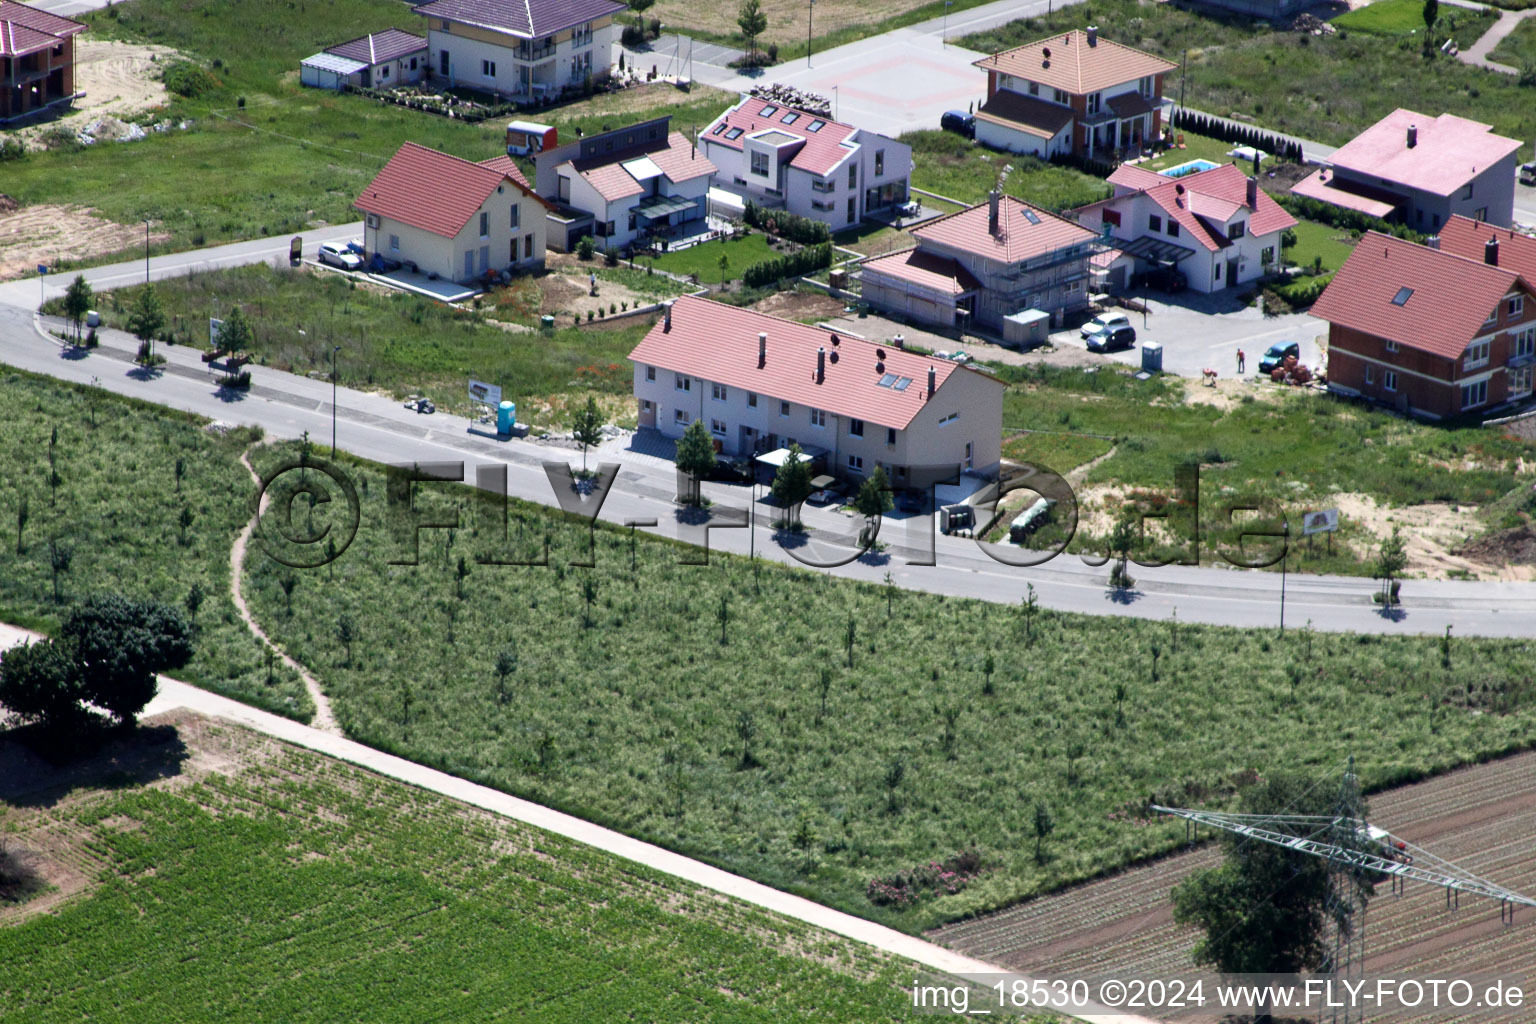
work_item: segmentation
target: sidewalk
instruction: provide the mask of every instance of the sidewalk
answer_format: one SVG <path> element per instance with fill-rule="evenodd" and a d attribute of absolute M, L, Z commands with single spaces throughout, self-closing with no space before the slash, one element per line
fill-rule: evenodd
<path fill-rule="evenodd" d="M 1524 21 L 1536 15 L 1536 8 L 1529 8 L 1519 11 L 1501 10 L 1499 18 L 1488 30 L 1471 45 L 1457 54 L 1459 60 L 1465 63 L 1508 75 L 1518 75 L 1521 69 L 1488 59 L 1488 55 Z"/>

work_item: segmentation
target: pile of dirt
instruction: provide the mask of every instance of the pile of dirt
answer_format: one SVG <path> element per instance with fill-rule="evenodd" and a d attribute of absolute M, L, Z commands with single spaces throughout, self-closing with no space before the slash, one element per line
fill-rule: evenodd
<path fill-rule="evenodd" d="M 1336 30 L 1332 24 L 1321 19 L 1310 13 L 1304 12 L 1296 17 L 1289 26 L 1291 31 L 1305 33 L 1313 35 L 1333 34 Z"/>
<path fill-rule="evenodd" d="M 0 214 L 15 212 L 16 210 L 20 209 L 20 203 L 13 198 L 0 192 Z"/>
<path fill-rule="evenodd" d="M 1518 565 L 1536 565 L 1536 533 L 1528 524 L 1487 534 L 1457 549 L 1454 553 L 1467 559 L 1497 565 L 1513 566 Z"/>

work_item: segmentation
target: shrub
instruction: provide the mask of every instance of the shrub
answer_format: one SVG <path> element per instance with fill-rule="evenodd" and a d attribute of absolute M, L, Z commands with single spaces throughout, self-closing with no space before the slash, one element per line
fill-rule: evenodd
<path fill-rule="evenodd" d="M 604 262 L 606 266 L 613 267 L 618 265 L 619 261 L 619 255 L 618 250 L 612 247 L 608 247 L 604 253 Z"/>
<path fill-rule="evenodd" d="M 873 904 L 900 907 L 909 906 L 930 895 L 952 895 L 959 892 L 982 873 L 982 859 L 978 850 L 961 851 L 941 862 L 935 861 L 886 876 L 871 878 L 866 886 L 866 895 Z"/>
<path fill-rule="evenodd" d="M 26 153 L 24 145 L 17 139 L 6 139 L 0 142 L 0 162 L 24 159 Z"/>
<path fill-rule="evenodd" d="M 767 47 L 768 58 L 770 62 L 777 62 L 779 48 L 777 42 L 770 42 Z"/>
<path fill-rule="evenodd" d="M 812 245 L 830 241 L 832 233 L 825 223 L 785 211 L 778 210 L 767 212 L 749 199 L 745 207 L 744 218 L 748 225 L 764 229 L 801 244 Z"/>
<path fill-rule="evenodd" d="M 639 45 L 645 41 L 642 30 L 632 25 L 625 25 L 622 30 L 621 35 L 621 40 L 623 45 L 633 47 Z"/>
<path fill-rule="evenodd" d="M 1295 216 L 1319 222 L 1334 227 L 1359 233 L 1372 230 L 1415 242 L 1422 243 L 1426 236 L 1403 225 L 1306 197 L 1291 194 L 1274 197 L 1280 205 Z M 1282 244 L 1294 244 L 1285 242 L 1283 234 Z"/>
<path fill-rule="evenodd" d="M 594 258 L 596 250 L 596 243 L 591 235 L 582 235 L 578 241 L 577 246 L 577 252 L 578 258 L 585 261 L 589 261 Z"/>
<path fill-rule="evenodd" d="M 800 276 L 813 271 L 830 267 L 832 260 L 832 246 L 827 242 L 781 256 L 768 259 L 746 268 L 742 275 L 743 283 L 748 287 L 762 287 L 779 281 L 785 278 Z"/>
<path fill-rule="evenodd" d="M 662 24 L 660 18 L 652 18 L 649 22 L 649 34 L 653 37 L 659 37 L 662 29 Z"/>
<path fill-rule="evenodd" d="M 162 72 L 162 80 L 168 90 L 183 97 L 194 98 L 217 89 L 221 83 L 209 72 L 191 61 L 179 60 L 168 64 Z"/>
<path fill-rule="evenodd" d="M 1334 274 L 1330 273 L 1321 275 L 1301 277 L 1291 281 L 1270 286 L 1268 290 L 1294 308 L 1306 307 L 1312 305 L 1331 281 Z"/>

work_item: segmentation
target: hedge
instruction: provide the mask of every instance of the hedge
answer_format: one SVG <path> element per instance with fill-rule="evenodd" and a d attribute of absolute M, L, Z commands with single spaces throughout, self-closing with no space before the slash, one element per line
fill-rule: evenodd
<path fill-rule="evenodd" d="M 813 271 L 830 267 L 832 262 L 832 247 L 829 242 L 805 248 L 793 253 L 761 261 L 746 268 L 741 278 L 747 287 L 762 287 L 784 279 L 803 275 Z"/>
<path fill-rule="evenodd" d="M 1391 223 L 1386 220 L 1305 196 L 1298 196 L 1292 193 L 1275 197 L 1278 203 L 1294 216 L 1326 224 L 1333 227 L 1362 233 L 1371 230 L 1419 243 L 1423 242 L 1426 236 L 1399 223 Z"/>
<path fill-rule="evenodd" d="M 1260 130 L 1234 124 L 1180 108 L 1176 108 L 1170 122 L 1173 128 L 1213 138 L 1238 145 L 1249 146 L 1269 153 L 1280 160 L 1298 163 L 1303 162 L 1303 152 L 1300 144 Z"/>
<path fill-rule="evenodd" d="M 1269 289 L 1293 307 L 1298 308 L 1312 306 L 1331 281 L 1334 276 L 1331 272 L 1323 275 L 1298 277 L 1287 282 L 1270 285 Z"/>
<path fill-rule="evenodd" d="M 830 241 L 831 233 L 828 225 L 823 222 L 781 210 L 766 210 L 749 199 L 745 205 L 744 220 L 748 225 L 759 228 L 804 245 L 814 245 Z M 771 220 L 773 226 L 770 230 L 767 225 Z"/>

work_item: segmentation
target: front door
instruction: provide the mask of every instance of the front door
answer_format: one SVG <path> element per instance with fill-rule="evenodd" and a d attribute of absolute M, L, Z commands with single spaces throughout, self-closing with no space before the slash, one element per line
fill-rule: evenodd
<path fill-rule="evenodd" d="M 372 68 L 364 68 L 361 72 L 360 80 L 363 88 L 372 88 Z"/>
<path fill-rule="evenodd" d="M 1239 275 L 1240 271 L 1238 258 L 1234 257 L 1227 260 L 1227 269 L 1226 273 L 1227 277 L 1226 284 L 1229 288 L 1239 283 Z"/>
<path fill-rule="evenodd" d="M 638 425 L 643 428 L 653 428 L 656 424 L 656 406 L 654 402 L 642 398 L 639 402 Z"/>
<path fill-rule="evenodd" d="M 479 250 L 479 271 L 482 276 L 489 270 L 489 245 L 482 245 Z"/>
<path fill-rule="evenodd" d="M 474 254 L 473 250 L 465 251 L 464 258 L 464 279 L 471 279 L 474 275 Z"/>

